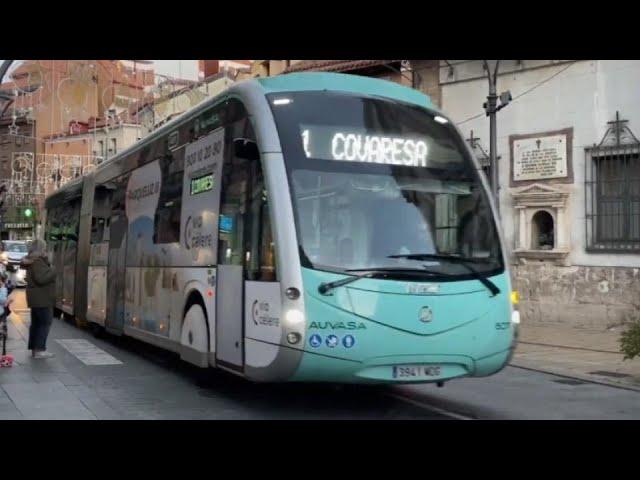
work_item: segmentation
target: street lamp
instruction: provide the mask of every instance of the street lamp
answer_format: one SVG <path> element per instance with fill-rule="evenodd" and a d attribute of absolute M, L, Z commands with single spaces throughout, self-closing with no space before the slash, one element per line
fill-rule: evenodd
<path fill-rule="evenodd" d="M 496 86 L 498 69 L 500 61 L 497 60 L 492 74 L 491 69 L 487 60 L 483 60 L 489 83 L 489 94 L 483 106 L 487 115 L 490 119 L 490 158 L 491 180 L 491 188 L 495 203 L 496 209 L 499 214 L 498 177 L 497 152 L 497 139 L 496 112 L 505 107 L 512 99 L 510 91 L 503 92 L 499 97 L 496 94 Z M 498 97 L 500 100 L 500 105 L 498 105 Z"/>

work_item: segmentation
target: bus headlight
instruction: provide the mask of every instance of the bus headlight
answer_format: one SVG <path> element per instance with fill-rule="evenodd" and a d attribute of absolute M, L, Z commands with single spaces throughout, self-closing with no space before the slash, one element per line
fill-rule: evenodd
<path fill-rule="evenodd" d="M 286 312 L 284 317 L 285 321 L 288 326 L 293 327 L 298 326 L 304 322 L 304 317 L 303 313 L 299 310 L 295 309 L 291 309 Z"/>
<path fill-rule="evenodd" d="M 517 326 L 520 324 L 520 316 L 519 311 L 515 310 L 512 312 L 511 319 L 512 323 Z"/>

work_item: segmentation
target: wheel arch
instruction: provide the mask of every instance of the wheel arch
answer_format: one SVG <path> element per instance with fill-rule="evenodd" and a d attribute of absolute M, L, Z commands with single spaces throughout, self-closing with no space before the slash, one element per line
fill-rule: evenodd
<path fill-rule="evenodd" d="M 188 292 L 185 298 L 186 298 L 184 306 L 182 310 L 181 329 L 184 328 L 184 324 L 185 318 L 190 308 L 194 305 L 200 305 L 204 313 L 207 332 L 207 350 L 211 352 L 211 327 L 209 319 L 209 316 L 203 294 L 194 285 Z"/>

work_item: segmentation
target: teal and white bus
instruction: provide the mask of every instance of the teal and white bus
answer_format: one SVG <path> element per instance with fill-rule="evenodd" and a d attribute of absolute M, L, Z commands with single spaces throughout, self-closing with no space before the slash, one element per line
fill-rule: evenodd
<path fill-rule="evenodd" d="M 506 366 L 514 350 L 519 322 L 495 211 L 481 170 L 457 128 L 418 91 L 381 80 L 340 74 L 306 73 L 243 81 L 170 122 L 148 137 L 47 198 L 46 237 L 57 272 L 57 309 L 100 331 L 130 336 L 177 353 L 186 361 L 202 367 L 217 367 L 259 382 L 296 381 L 350 383 L 442 382 L 461 377 L 489 376 Z"/>

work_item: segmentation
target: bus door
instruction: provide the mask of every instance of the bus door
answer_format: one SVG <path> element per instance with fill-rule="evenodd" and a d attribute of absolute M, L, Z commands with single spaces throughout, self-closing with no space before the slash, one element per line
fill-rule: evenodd
<path fill-rule="evenodd" d="M 246 209 L 246 191 L 248 180 L 248 172 L 235 157 L 227 153 L 223 167 L 222 189 L 219 213 L 218 250 L 218 262 L 216 286 L 216 359 L 223 366 L 242 370 L 244 353 L 243 329 L 244 269 L 243 260 L 244 216 Z"/>
<path fill-rule="evenodd" d="M 122 184 L 112 193 L 109 235 L 107 271 L 107 298 L 105 328 L 112 333 L 120 334 L 124 331 L 125 296 L 126 250 L 128 223 L 125 207 L 126 179 L 121 179 Z"/>
<path fill-rule="evenodd" d="M 126 243 L 127 223 L 125 215 L 112 216 L 110 220 L 110 238 L 108 255 L 107 278 L 107 299 L 105 328 L 110 331 L 117 334 L 122 333 L 124 325 L 124 305 L 125 283 L 125 265 Z"/>
<path fill-rule="evenodd" d="M 250 123 L 246 120 L 232 125 L 226 133 L 224 162 L 222 174 L 222 184 L 219 214 L 218 249 L 218 263 L 216 287 L 217 292 L 216 309 L 216 359 L 222 366 L 241 371 L 244 369 L 244 289 L 250 253 L 247 249 L 247 243 L 250 239 L 249 226 L 250 218 L 250 196 L 254 179 L 255 165 L 259 165 L 259 156 L 256 143 L 242 137 L 243 129 Z"/>

